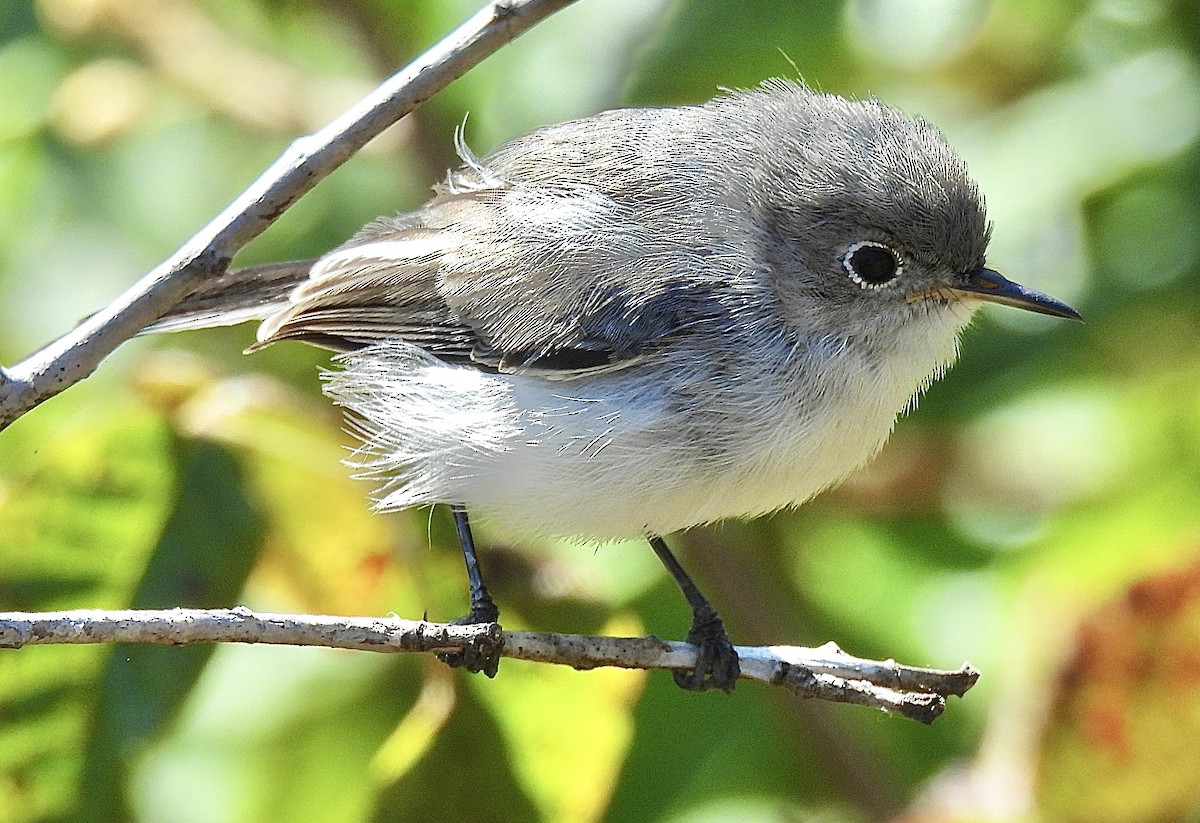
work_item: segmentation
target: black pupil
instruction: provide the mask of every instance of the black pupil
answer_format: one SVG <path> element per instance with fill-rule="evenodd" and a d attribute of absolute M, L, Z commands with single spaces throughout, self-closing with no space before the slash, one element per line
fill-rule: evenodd
<path fill-rule="evenodd" d="M 894 256 L 887 249 L 873 246 L 864 246 L 853 252 L 849 261 L 853 270 L 865 283 L 876 285 L 886 283 L 895 277 L 897 266 Z"/>

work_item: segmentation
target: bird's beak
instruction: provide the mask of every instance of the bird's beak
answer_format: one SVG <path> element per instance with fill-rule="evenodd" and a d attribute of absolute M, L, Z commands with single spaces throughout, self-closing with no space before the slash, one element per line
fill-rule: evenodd
<path fill-rule="evenodd" d="M 974 299 L 1006 305 L 1038 313 L 1075 320 L 1082 320 L 1081 315 L 1075 310 L 1057 299 L 1009 280 L 993 270 L 982 267 L 963 282 L 943 287 L 941 291 L 960 299 Z"/>

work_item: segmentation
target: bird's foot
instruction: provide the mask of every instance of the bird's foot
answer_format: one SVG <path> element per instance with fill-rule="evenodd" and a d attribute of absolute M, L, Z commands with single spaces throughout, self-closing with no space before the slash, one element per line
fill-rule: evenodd
<path fill-rule="evenodd" d="M 467 647 L 460 650 L 437 653 L 437 659 L 453 668 L 462 668 L 471 673 L 482 673 L 491 678 L 497 674 L 501 651 L 503 647 L 503 634 L 498 632 L 481 635 Z M 451 621 L 452 625 L 498 624 L 499 610 L 488 596 L 483 602 L 474 603 L 468 615 Z"/>
<path fill-rule="evenodd" d="M 677 671 L 673 673 L 676 684 L 685 690 L 701 692 L 716 688 L 731 693 L 741 672 L 737 653 L 715 609 L 707 604 L 695 613 L 693 623 L 685 640 L 698 648 L 696 667 L 690 671 Z"/>

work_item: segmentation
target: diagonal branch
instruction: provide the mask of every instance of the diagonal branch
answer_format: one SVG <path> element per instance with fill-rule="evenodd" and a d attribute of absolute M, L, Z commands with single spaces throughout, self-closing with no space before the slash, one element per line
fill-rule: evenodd
<path fill-rule="evenodd" d="M 0 430 L 23 414 L 91 374 L 106 356 L 154 321 L 206 279 L 223 273 L 235 253 L 264 231 L 294 203 L 373 138 L 506 43 L 574 0 L 494 0 L 459 28 L 392 77 L 323 130 L 297 140 L 242 195 L 170 257 L 118 298 L 67 334 L 10 368 L 0 368 Z"/>
<path fill-rule="evenodd" d="M 214 610 L 188 609 L 112 611 L 88 610 L 36 613 L 0 613 L 0 648 L 15 649 L 30 645 L 59 644 L 126 643 L 187 644 L 229 642 L 315 646 L 383 652 L 427 652 L 463 650 L 483 644 L 502 644 L 500 656 L 585 669 L 608 666 L 636 669 L 689 670 L 696 664 L 696 648 L 689 643 L 664 641 L 654 636 L 627 638 L 502 631 L 498 624 L 454 625 L 402 619 L 256 613 L 244 607 Z M 820 647 L 738 647 L 742 677 L 784 687 L 801 696 L 871 707 L 929 724 L 943 712 L 947 696 L 962 696 L 978 680 L 978 673 L 966 663 L 956 671 L 942 671 L 852 657 L 830 642 Z"/>

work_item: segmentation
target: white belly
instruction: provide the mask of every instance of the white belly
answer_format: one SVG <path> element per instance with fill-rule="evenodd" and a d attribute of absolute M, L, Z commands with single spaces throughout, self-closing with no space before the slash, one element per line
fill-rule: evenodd
<path fill-rule="evenodd" d="M 681 373 L 665 381 L 631 368 L 603 376 L 569 381 L 548 381 L 531 376 L 489 374 L 467 366 L 450 366 L 409 345 L 393 344 L 347 357 L 348 369 L 328 374 L 327 392 L 363 422 L 364 445 L 349 462 L 367 476 L 383 478 L 376 505 L 385 510 L 435 503 L 459 503 L 513 535 L 544 534 L 602 539 L 667 533 L 720 519 L 755 516 L 803 502 L 868 461 L 884 443 L 898 413 L 955 357 L 957 321 L 933 334 L 922 334 L 868 365 L 860 353 L 842 349 L 821 352 L 822 371 L 757 371 L 726 382 Z"/>

